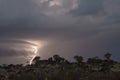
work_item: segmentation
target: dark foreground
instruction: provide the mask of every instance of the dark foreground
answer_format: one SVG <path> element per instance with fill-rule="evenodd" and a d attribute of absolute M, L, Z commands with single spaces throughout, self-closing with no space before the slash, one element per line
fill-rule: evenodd
<path fill-rule="evenodd" d="M 81 56 L 76 56 L 73 58 L 77 61 L 73 62 L 70 62 L 64 58 L 59 56 L 60 55 L 55 55 L 46 60 L 40 60 L 40 58 L 39 56 L 35 57 L 31 65 L 27 65 L 23 66 L 22 64 L 12 65 L 14 64 L 7 65 L 3 64 L 5 65 L 0 66 L 0 80 L 120 80 L 120 63 L 110 59 L 111 55 L 112 54 L 108 53 L 104 55 L 105 57 L 105 59 L 101 59 L 97 57 L 90 58 L 85 62 L 83 61 L 83 57 Z"/>

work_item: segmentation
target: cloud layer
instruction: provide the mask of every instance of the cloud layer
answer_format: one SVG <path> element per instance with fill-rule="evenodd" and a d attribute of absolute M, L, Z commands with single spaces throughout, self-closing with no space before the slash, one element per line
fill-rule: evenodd
<path fill-rule="evenodd" d="M 11 62 L 18 57 L 24 54 L 23 51 L 25 50 L 16 51 L 12 49 L 9 48 L 13 46 L 13 44 L 28 44 L 29 43 L 20 40 L 30 40 L 39 41 L 39 42 L 43 41 L 47 42 L 38 52 L 41 57 L 45 58 L 49 57 L 54 54 L 59 54 L 71 60 L 71 56 L 76 55 L 81 55 L 87 57 L 97 56 L 97 55 L 102 57 L 103 54 L 109 51 L 113 54 L 114 58 L 115 59 L 119 60 L 120 59 L 116 56 L 119 56 L 120 49 L 119 51 L 120 43 L 119 45 L 120 38 L 120 34 L 119 30 L 120 30 L 119 24 L 120 19 L 119 0 L 9 0 L 0 0 L 0 43 L 5 43 L 2 45 L 0 45 L 0 55 L 1 59 L 6 59 L 5 57 L 10 60 L 12 56 L 14 59 L 10 61 Z M 23 62 L 23 60 L 18 60 L 18 62 Z M 6 63 L 9 63 L 8 59 Z M 22 54 L 17 54 L 15 53 L 20 53 Z M 19 48 L 19 46 L 17 45 L 16 46 Z M 26 45 L 21 45 L 24 46 Z"/>

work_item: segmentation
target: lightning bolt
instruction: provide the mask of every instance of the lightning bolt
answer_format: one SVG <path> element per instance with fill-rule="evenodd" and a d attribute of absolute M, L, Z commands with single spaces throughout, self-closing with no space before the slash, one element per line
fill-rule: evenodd
<path fill-rule="evenodd" d="M 38 51 L 38 47 L 36 46 L 32 46 L 32 48 L 34 51 L 33 50 L 34 54 L 35 55 L 33 55 L 31 60 L 29 62 L 30 66 L 31 65 L 33 60 L 37 55 Z"/>

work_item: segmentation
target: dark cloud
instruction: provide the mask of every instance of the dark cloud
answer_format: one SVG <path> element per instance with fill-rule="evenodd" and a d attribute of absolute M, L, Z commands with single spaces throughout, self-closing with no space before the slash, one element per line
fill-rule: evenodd
<path fill-rule="evenodd" d="M 0 52 L 0 59 L 2 57 L 6 58 L 4 57 L 17 57 L 22 55 L 23 56 L 27 56 L 26 52 L 27 53 L 29 52 L 25 51 L 16 51 L 8 48 L 4 48 L 2 49 L 1 47 Z"/>
<path fill-rule="evenodd" d="M 105 13 L 104 12 L 104 1 L 106 0 L 78 0 L 79 4 L 78 8 L 75 8 L 77 9 L 70 11 L 75 15 L 97 15 Z"/>
<path fill-rule="evenodd" d="M 59 54 L 66 57 L 70 60 L 71 60 L 71 56 L 76 55 L 81 55 L 87 57 L 97 56 L 97 55 L 101 57 L 104 53 L 109 52 L 113 53 L 114 58 L 120 60 L 114 55 L 119 56 L 120 49 L 119 51 L 120 43 L 119 45 L 120 37 L 120 31 L 119 33 L 120 27 L 119 29 L 120 22 L 119 24 L 120 16 L 119 4 L 120 2 L 117 0 L 78 0 L 78 3 L 76 3 L 72 0 L 65 0 L 67 1 L 61 0 L 65 2 L 62 7 L 57 6 L 57 8 L 50 7 L 48 6 L 50 1 L 45 2 L 40 4 L 38 0 L 0 0 L 0 45 L 0 57 L 14 57 L 16 60 L 16 57 L 21 56 L 25 56 L 29 55 L 24 53 L 28 53 L 32 54 L 30 52 L 26 52 L 23 48 L 25 47 L 24 45 L 31 45 L 35 46 L 34 43 L 30 43 L 24 40 L 30 40 L 45 41 L 48 43 L 38 50 L 39 55 L 44 58 L 51 56 L 55 54 Z M 19 48 L 23 47 L 19 52 L 17 49 L 17 51 L 10 47 L 14 47 Z M 76 7 L 71 6 L 69 5 L 74 5 L 72 4 L 76 5 Z M 58 14 L 59 10 L 62 14 Z M 19 44 L 23 44 L 21 45 L 23 46 L 19 46 Z M 17 45 L 12 45 L 15 44 Z"/>
<path fill-rule="evenodd" d="M 79 6 L 75 9 L 70 11 L 70 15 L 71 14 L 75 16 L 96 16 L 96 17 L 100 16 L 104 16 L 107 21 L 114 22 L 119 22 L 120 20 L 119 21 L 120 17 L 120 9 L 119 11 L 120 4 L 119 6 L 120 1 L 118 0 L 78 0 Z"/>
<path fill-rule="evenodd" d="M 0 21 L 4 22 L 5 21 L 4 25 L 7 21 L 7 23 L 11 23 L 11 21 L 20 20 L 18 19 L 22 19 L 25 18 L 23 19 L 29 18 L 30 14 L 31 15 L 34 8 L 34 6 L 31 2 L 31 0 L 27 1 L 29 0 L 23 1 L 25 0 L 10 0 L 12 1 L 6 0 L 0 0 Z"/>

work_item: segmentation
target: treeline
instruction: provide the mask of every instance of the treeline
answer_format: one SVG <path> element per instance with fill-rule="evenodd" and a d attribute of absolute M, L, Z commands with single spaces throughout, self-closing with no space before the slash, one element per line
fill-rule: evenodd
<path fill-rule="evenodd" d="M 37 56 L 33 59 L 32 64 L 23 65 L 21 64 L 13 65 L 15 64 L 5 65 L 0 66 L 0 80 L 120 80 L 120 63 L 111 59 L 112 54 L 108 53 L 107 53 L 103 56 L 106 58 L 102 59 L 101 59 L 98 57 L 88 58 L 85 62 L 84 59 L 82 56 L 74 56 L 75 62 L 71 62 L 62 57 L 58 55 L 54 55 L 51 57 L 45 60 L 41 60 L 40 56 Z"/>

